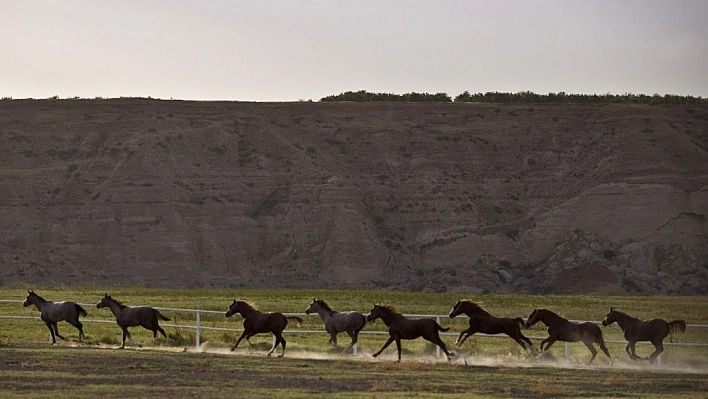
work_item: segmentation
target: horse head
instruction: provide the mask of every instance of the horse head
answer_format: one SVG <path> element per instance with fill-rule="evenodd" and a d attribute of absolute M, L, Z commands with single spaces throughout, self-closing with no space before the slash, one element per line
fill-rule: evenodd
<path fill-rule="evenodd" d="M 366 315 L 366 320 L 367 322 L 371 322 L 375 320 L 380 317 L 383 311 L 383 307 L 382 306 L 378 304 L 374 304 L 374 306 L 367 316 Z"/>
<path fill-rule="evenodd" d="M 462 313 L 461 307 L 462 301 L 460 300 L 458 300 L 456 304 L 453 307 L 449 315 L 450 318 L 453 318 Z"/>
<path fill-rule="evenodd" d="M 111 299 L 111 297 L 106 293 L 102 299 L 97 303 L 96 307 L 100 309 L 100 308 L 107 307 L 109 306 L 109 302 Z"/>
<path fill-rule="evenodd" d="M 30 306 L 32 303 L 31 298 L 38 295 L 33 292 L 33 291 L 28 290 L 28 294 L 24 302 L 23 301 L 23 306 L 26 307 Z"/>
<path fill-rule="evenodd" d="M 539 311 L 539 309 L 534 309 L 524 324 L 524 328 L 529 328 L 538 322 L 540 318 Z"/>
<path fill-rule="evenodd" d="M 317 312 L 315 308 L 314 308 L 316 304 L 324 305 L 325 304 L 323 300 L 321 299 L 313 298 L 313 300 L 312 302 L 305 311 L 306 314 L 316 313 Z"/>
<path fill-rule="evenodd" d="M 602 323 L 603 326 L 608 326 L 617 321 L 616 319 L 616 315 L 615 308 L 611 307 L 609 312 L 603 320 Z"/>
<path fill-rule="evenodd" d="M 229 317 L 239 312 L 238 307 L 238 301 L 236 300 L 234 300 L 230 306 L 225 314 L 225 317 Z"/>

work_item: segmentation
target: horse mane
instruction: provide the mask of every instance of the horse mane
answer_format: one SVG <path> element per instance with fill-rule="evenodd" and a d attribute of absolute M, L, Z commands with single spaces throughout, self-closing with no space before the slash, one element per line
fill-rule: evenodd
<path fill-rule="evenodd" d="M 317 298 L 319 299 L 315 299 L 314 302 L 318 303 L 322 306 L 324 307 L 324 308 L 330 315 L 335 312 L 323 299 Z"/>
<path fill-rule="evenodd" d="M 473 307 L 476 311 L 481 311 L 486 313 L 486 312 L 481 306 L 481 305 L 471 300 L 467 299 L 461 299 L 460 302 L 462 303 L 466 303 Z"/>
<path fill-rule="evenodd" d="M 386 310 L 387 311 L 392 314 L 400 314 L 392 305 L 377 303 L 379 304 L 375 304 L 375 306 Z"/>
<path fill-rule="evenodd" d="M 110 300 L 114 302 L 118 305 L 120 309 L 124 309 L 128 307 L 128 306 L 123 304 L 119 301 L 115 299 L 110 296 L 107 296 Z"/>
<path fill-rule="evenodd" d="M 618 310 L 614 308 L 613 307 L 611 313 L 615 313 L 619 315 L 630 319 L 637 320 L 642 320 L 640 319 L 632 316 L 624 312 Z"/>
<path fill-rule="evenodd" d="M 40 300 L 47 303 L 51 303 L 51 301 L 48 301 L 43 298 L 37 294 L 33 291 L 28 291 L 29 295 L 32 296 L 32 295 L 36 297 Z"/>
<path fill-rule="evenodd" d="M 546 313 L 554 317 L 568 321 L 566 318 L 561 315 L 550 310 L 545 308 L 537 308 L 538 312 L 541 312 Z"/>
<path fill-rule="evenodd" d="M 254 303 L 248 301 L 240 300 L 234 300 L 238 303 L 239 302 L 245 305 L 251 309 L 256 311 L 258 310 Z"/>

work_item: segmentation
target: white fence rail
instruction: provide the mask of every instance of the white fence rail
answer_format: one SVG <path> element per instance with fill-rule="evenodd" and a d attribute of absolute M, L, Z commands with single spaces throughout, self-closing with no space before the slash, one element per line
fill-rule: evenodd
<path fill-rule="evenodd" d="M 224 315 L 225 311 L 219 311 L 196 309 L 173 308 L 161 307 L 152 307 L 161 311 L 184 313 L 190 313 L 195 315 L 195 325 L 169 324 L 160 324 L 164 327 L 191 329 L 195 330 L 195 346 L 198 348 L 201 344 L 201 332 L 206 331 L 242 332 L 243 329 L 235 328 L 211 327 L 202 325 L 201 316 L 205 314 L 213 314 Z M 441 319 L 447 319 L 449 315 L 409 314 L 405 314 L 406 317 L 417 317 L 434 318 L 440 325 Z M 708 347 L 708 343 L 664 343 L 664 346 L 691 347 Z M 298 330 L 284 330 L 288 333 L 307 334 L 327 334 L 325 330 Z M 13 316 L 0 314 L 0 319 L 31 319 L 40 320 L 39 316 Z M 114 324 L 115 320 L 81 319 L 85 323 L 99 323 Z M 310 317 L 319 317 L 316 313 L 312 314 L 300 313 L 282 313 L 287 316 Z M 565 342 L 565 357 L 568 362 L 570 360 L 571 350 L 570 343 Z M 359 334 L 377 334 L 382 335 L 389 334 L 385 331 L 380 331 L 362 330 Z M 478 333 L 474 336 L 497 338 L 506 338 L 506 335 L 493 335 Z M 0 300 L 0 304 L 22 304 L 22 300 Z M 708 328 L 708 325 L 698 324 L 686 324 L 690 328 Z M 458 336 L 459 332 L 444 332 L 440 335 L 451 336 Z M 626 344 L 626 341 L 609 340 L 605 343 Z M 546 337 L 529 336 L 527 338 L 541 340 L 546 338 Z M 90 304 L 80 303 L 81 306 L 93 307 L 96 304 Z M 436 346 L 436 356 L 440 358 L 440 348 Z M 359 349 L 355 344 L 353 348 L 355 355 Z M 583 320 L 569 320 L 573 322 L 586 322 Z M 638 344 L 645 344 L 650 345 L 650 342 L 638 342 Z M 601 321 L 591 321 L 592 323 L 601 324 Z M 466 316 L 460 314 L 459 318 L 465 318 Z"/>

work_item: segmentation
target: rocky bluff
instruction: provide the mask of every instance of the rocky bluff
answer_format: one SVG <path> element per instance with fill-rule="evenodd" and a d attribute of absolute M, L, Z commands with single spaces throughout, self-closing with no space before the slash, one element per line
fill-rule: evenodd
<path fill-rule="evenodd" d="M 66 285 L 142 283 L 148 286 L 191 287 L 237 287 L 241 286 L 359 288 L 484 292 L 708 295 L 708 106 L 486 104 L 464 103 L 261 103 L 164 101 L 144 99 L 105 100 L 0 100 L 0 284 Z"/>

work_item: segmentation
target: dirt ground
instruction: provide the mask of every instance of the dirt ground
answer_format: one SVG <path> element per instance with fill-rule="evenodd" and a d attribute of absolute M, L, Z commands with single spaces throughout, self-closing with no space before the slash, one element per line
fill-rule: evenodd
<path fill-rule="evenodd" d="M 515 367 L 478 359 L 457 359 L 451 363 L 433 358 L 407 359 L 401 364 L 394 363 L 390 357 L 374 360 L 367 356 L 352 357 L 322 356 L 295 352 L 286 354 L 286 358 L 267 358 L 261 353 L 245 354 L 241 352 L 234 354 L 223 349 L 201 352 L 177 348 L 150 350 L 102 348 L 91 346 L 60 345 L 52 347 L 45 345 L 0 347 L 0 396 L 29 398 L 40 397 L 96 397 L 111 398 L 148 397 L 157 398 L 190 397 L 261 397 L 266 394 L 282 397 L 307 397 L 318 394 L 336 394 L 349 397 L 394 396 L 409 396 L 414 393 L 436 396 L 481 395 L 485 397 L 603 397 L 620 395 L 626 397 L 696 397 L 708 390 L 708 371 L 642 367 L 579 366 L 568 368 L 552 363 Z"/>

